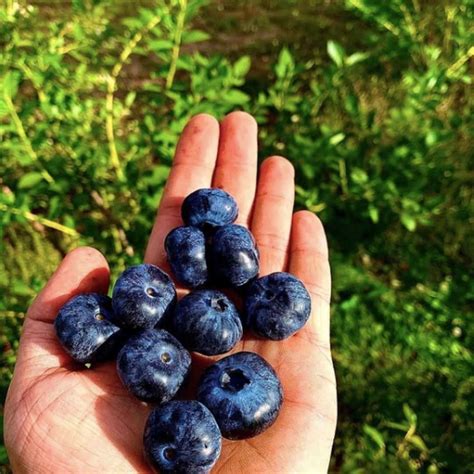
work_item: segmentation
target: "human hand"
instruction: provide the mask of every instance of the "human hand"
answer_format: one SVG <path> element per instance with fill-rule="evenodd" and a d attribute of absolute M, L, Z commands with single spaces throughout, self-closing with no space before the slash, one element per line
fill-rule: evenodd
<path fill-rule="evenodd" d="M 171 229 L 181 224 L 180 207 L 183 198 L 195 189 L 205 187 L 222 187 L 236 198 L 239 206 L 238 224 L 249 226 L 256 239 L 261 259 L 261 275 L 277 271 L 290 271 L 304 282 L 312 297 L 312 315 L 306 326 L 293 337 L 279 342 L 262 340 L 247 334 L 233 351 L 247 350 L 259 353 L 273 366 L 281 379 L 284 391 L 284 402 L 278 419 L 270 429 L 257 437 L 237 442 L 224 440 L 221 456 L 213 471 L 217 473 L 327 472 L 336 424 L 337 408 L 335 379 L 329 344 L 330 273 L 326 238 L 320 221 L 309 211 L 293 212 L 294 190 L 294 169 L 288 161 L 280 157 L 267 158 L 261 166 L 257 186 L 257 127 L 253 117 L 241 112 L 234 112 L 226 117 L 220 125 L 214 118 L 203 114 L 194 117 L 183 131 L 146 251 L 145 262 L 155 264 L 169 271 L 163 246 L 164 238 Z M 99 364 L 91 370 L 80 367 L 64 352 L 57 340 L 52 322 L 61 306 L 74 295 L 86 292 L 108 292 L 109 270 L 105 258 L 95 249 L 83 247 L 70 252 L 30 308 L 24 325 L 14 374 L 5 405 L 5 441 L 14 472 L 149 472 L 142 454 L 142 433 L 150 408 L 129 395 L 118 379 L 114 362 Z M 212 362 L 211 358 L 196 356 L 193 364 L 194 378 Z"/>

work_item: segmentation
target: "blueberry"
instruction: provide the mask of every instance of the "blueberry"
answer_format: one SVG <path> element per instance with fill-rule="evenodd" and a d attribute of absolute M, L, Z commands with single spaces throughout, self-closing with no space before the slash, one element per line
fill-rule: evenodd
<path fill-rule="evenodd" d="M 218 290 L 196 290 L 181 299 L 176 308 L 172 321 L 172 331 L 188 350 L 199 352 L 206 355 L 213 355 L 225 353 L 232 349 L 242 336 L 242 326 L 239 314 L 235 306 L 227 296 Z"/>
<path fill-rule="evenodd" d="M 281 340 L 289 337 L 302 328 L 309 318 L 311 311 L 311 298 L 303 283 L 293 275 L 283 272 L 277 272 L 258 279 L 251 283 L 247 290 L 245 300 L 245 315 L 247 325 L 260 335 L 266 338 L 274 340 Z"/>
<path fill-rule="evenodd" d="M 236 202 L 232 196 L 223 190 L 216 188 L 204 188 L 196 191 L 187 196 L 183 202 L 182 207 L 182 217 L 184 222 L 188 225 L 203 228 L 222 226 L 233 223 L 237 217 L 238 213 L 238 207 Z"/>
<path fill-rule="evenodd" d="M 209 408 L 215 417 L 223 436 L 230 439 L 242 439 L 252 437 L 261 433 L 273 424 L 277 417 L 282 404 L 283 394 L 281 384 L 272 367 L 259 355 L 249 352 L 239 352 L 222 359 L 208 368 L 204 373 L 199 383 L 197 399 Z"/>
<path fill-rule="evenodd" d="M 218 426 L 212 414 L 204 405 L 197 401 L 171 401 L 156 408 L 152 411 L 146 423 L 144 434 L 144 441 L 145 455 L 148 461 L 153 468 L 163 474 L 167 473 L 180 474 L 207 474 L 220 456 L 222 440 Z"/>
<path fill-rule="evenodd" d="M 63 347 L 73 359 L 81 363 L 87 363 L 105 360 L 112 357 L 123 335 L 119 328 L 111 322 L 113 318 L 111 301 L 109 297 L 104 295 L 92 293 L 79 295 L 68 301 L 60 310 L 55 320 L 54 325 L 58 339 Z"/>
<path fill-rule="evenodd" d="M 228 225 L 219 228 L 212 237 L 209 248 L 211 266 L 214 279 L 218 280 L 222 280 L 226 283 L 236 287 L 244 285 L 253 278 L 257 276 L 259 271 L 259 257 L 254 238 L 248 229 L 239 225 Z"/>
<path fill-rule="evenodd" d="M 114 322 L 121 327 L 128 329 L 142 329 L 155 327 L 160 321 L 173 310 L 176 300 L 176 291 L 173 283 L 169 276 L 156 266 L 147 264 L 128 267 L 120 276 L 116 282 L 112 297 L 112 303 L 115 314 Z"/>
<path fill-rule="evenodd" d="M 120 379 L 130 392 L 142 401 L 161 403 L 170 400 L 177 392 L 188 375 L 191 364 L 191 358 L 188 352 L 177 339 L 165 330 L 147 329 L 138 332 L 130 337 L 119 352 L 117 359 L 117 368 Z"/>
<path fill-rule="evenodd" d="M 193 288 L 201 286 L 206 282 L 208 275 L 206 257 L 206 239 L 202 231 L 197 228 L 183 226 L 176 228 L 169 233 L 165 240 L 165 247 L 170 265 L 177 280 L 184 285 Z"/>

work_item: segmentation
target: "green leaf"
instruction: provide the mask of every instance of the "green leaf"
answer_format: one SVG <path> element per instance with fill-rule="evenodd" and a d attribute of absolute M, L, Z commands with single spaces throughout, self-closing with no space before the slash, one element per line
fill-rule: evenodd
<path fill-rule="evenodd" d="M 142 22 L 143 25 L 145 25 L 154 19 L 156 13 L 153 9 L 145 8 L 140 8 L 139 11 L 139 18 Z"/>
<path fill-rule="evenodd" d="M 196 65 L 194 62 L 194 58 L 193 58 L 189 56 L 180 56 L 178 59 L 177 63 L 177 67 L 180 69 L 191 72 Z"/>
<path fill-rule="evenodd" d="M 245 55 L 247 56 L 243 56 L 236 61 L 233 66 L 233 71 L 236 76 L 241 77 L 245 76 L 248 72 L 250 68 L 251 64 L 251 60 L 249 56 Z"/>
<path fill-rule="evenodd" d="M 344 104 L 345 108 L 350 114 L 357 115 L 359 114 L 359 101 L 358 97 L 354 94 L 348 94 L 344 101 Z"/>
<path fill-rule="evenodd" d="M 237 89 L 232 89 L 226 93 L 225 94 L 225 98 L 226 102 L 227 102 L 234 105 L 239 105 L 248 102 L 249 98 L 249 96 L 243 92 Z"/>
<path fill-rule="evenodd" d="M 8 96 L 12 99 L 16 96 L 20 79 L 20 73 L 17 71 L 8 71 L 3 80 L 3 93 Z"/>
<path fill-rule="evenodd" d="M 0 203 L 9 205 L 13 205 L 15 201 L 15 195 L 10 189 L 4 188 L 5 189 L 0 189 Z"/>
<path fill-rule="evenodd" d="M 21 296 L 31 296 L 34 292 L 27 283 L 22 281 L 18 279 L 14 279 L 12 284 L 10 288 L 10 290 L 14 295 Z"/>
<path fill-rule="evenodd" d="M 407 441 L 418 449 L 423 452 L 429 452 L 428 448 L 425 443 L 420 436 L 416 435 L 413 435 L 407 439 Z"/>
<path fill-rule="evenodd" d="M 159 40 L 152 40 L 148 42 L 148 44 L 149 48 L 153 51 L 157 51 L 170 50 L 173 48 L 173 42 L 169 40 L 161 39 L 157 39 Z"/>
<path fill-rule="evenodd" d="M 403 412 L 405 416 L 405 417 L 410 424 L 412 426 L 416 426 L 417 420 L 417 416 L 413 410 L 411 409 L 409 405 L 405 403 L 404 405 L 403 403 Z M 403 222 L 403 217 L 402 220 Z M 416 223 L 415 226 L 416 228 Z"/>
<path fill-rule="evenodd" d="M 363 169 L 359 168 L 354 168 L 351 172 L 351 177 L 353 182 L 361 185 L 367 183 L 369 178 L 367 174 Z"/>
<path fill-rule="evenodd" d="M 168 177 L 170 169 L 169 165 L 159 165 L 155 166 L 151 175 L 143 179 L 147 184 L 156 186 L 165 182 Z"/>
<path fill-rule="evenodd" d="M 433 130 L 429 130 L 425 138 L 425 142 L 428 147 L 431 147 L 436 144 L 438 140 L 438 136 L 437 132 Z"/>
<path fill-rule="evenodd" d="M 193 31 L 184 32 L 183 35 L 183 41 L 182 39 L 183 44 L 195 43 L 205 41 L 209 39 L 210 37 L 211 36 L 207 33 L 203 31 L 199 30 L 191 30 Z"/>
<path fill-rule="evenodd" d="M 18 183 L 18 189 L 29 189 L 33 187 L 39 183 L 43 180 L 43 177 L 41 173 L 37 172 L 29 172 L 21 177 Z"/>
<path fill-rule="evenodd" d="M 345 134 L 341 132 L 334 135 L 329 139 L 329 143 L 332 145 L 336 145 L 343 141 L 345 138 Z"/>
<path fill-rule="evenodd" d="M 345 51 L 342 46 L 338 43 L 332 40 L 329 40 L 327 44 L 327 51 L 330 57 L 333 61 L 338 67 L 342 67 L 344 65 L 345 57 Z"/>
<path fill-rule="evenodd" d="M 278 78 L 282 79 L 288 75 L 288 74 L 293 72 L 295 65 L 293 57 L 291 53 L 288 48 L 284 47 L 281 51 L 275 68 L 275 72 Z"/>
<path fill-rule="evenodd" d="M 379 213 L 377 208 L 370 206 L 368 212 L 369 212 L 369 216 L 373 223 L 377 223 L 379 220 Z"/>
<path fill-rule="evenodd" d="M 437 465 L 433 463 L 434 464 L 430 464 L 426 472 L 428 473 L 426 474 L 439 474 L 440 471 Z"/>
<path fill-rule="evenodd" d="M 385 422 L 384 425 L 390 428 L 394 429 L 399 430 L 406 433 L 409 429 L 409 425 L 403 423 L 389 422 Z"/>
<path fill-rule="evenodd" d="M 142 21 L 139 19 L 135 17 L 131 17 L 129 18 L 124 18 L 126 19 L 122 20 L 122 24 L 126 26 L 130 29 L 133 30 L 138 29 L 142 27 Z"/>
<path fill-rule="evenodd" d="M 133 103 L 136 97 L 136 91 L 132 91 L 128 93 L 125 99 L 125 105 L 128 107 L 130 107 Z"/>
<path fill-rule="evenodd" d="M 367 59 L 369 55 L 366 53 L 356 52 L 346 58 L 345 61 L 348 66 L 351 66 Z"/>
<path fill-rule="evenodd" d="M 413 232 L 416 228 L 416 220 L 410 215 L 402 212 L 401 217 L 401 221 L 405 228 L 411 232 Z"/>
<path fill-rule="evenodd" d="M 363 428 L 364 433 L 371 439 L 374 441 L 378 448 L 384 450 L 385 448 L 385 442 L 382 434 L 376 429 L 375 428 L 368 425 L 364 425 Z"/>
<path fill-rule="evenodd" d="M 9 112 L 9 110 L 5 101 L 0 97 L 0 118 L 8 114 Z"/>
<path fill-rule="evenodd" d="M 210 0 L 193 0 L 188 3 L 186 13 L 186 19 L 189 21 L 195 16 L 201 7 L 210 3 Z"/>
<path fill-rule="evenodd" d="M 33 161 L 34 161 L 30 155 L 25 153 L 22 149 L 16 150 L 15 157 L 15 158 L 18 163 L 23 166 L 27 166 L 33 163 Z"/>
<path fill-rule="evenodd" d="M 4 446 L 0 446 L 0 464 L 2 465 L 6 465 L 8 462 L 8 455 L 5 447 Z"/>

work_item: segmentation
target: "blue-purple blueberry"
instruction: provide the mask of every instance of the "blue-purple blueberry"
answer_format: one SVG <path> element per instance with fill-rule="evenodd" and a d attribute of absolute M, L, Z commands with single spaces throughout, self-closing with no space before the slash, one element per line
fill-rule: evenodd
<path fill-rule="evenodd" d="M 120 351 L 117 357 L 117 368 L 119 377 L 128 390 L 139 399 L 146 402 L 162 403 L 170 400 L 178 391 L 189 373 L 191 365 L 191 358 L 189 353 L 174 336 L 165 330 L 147 329 L 138 332 L 130 337 Z"/>
<path fill-rule="evenodd" d="M 242 323 L 237 309 L 231 300 L 222 292 L 215 290 L 196 290 L 183 297 L 178 303 L 171 322 L 172 331 L 188 350 L 197 352 L 207 355 L 213 355 L 225 353 L 232 349 L 242 336 Z"/>
<path fill-rule="evenodd" d="M 224 190 L 217 188 L 205 188 L 197 190 L 190 194 L 184 199 L 181 210 L 183 220 L 187 225 L 207 229 L 230 224 L 234 222 L 238 214 L 238 207 L 234 198 Z"/>
<path fill-rule="evenodd" d="M 223 436 L 229 439 L 241 439 L 253 437 L 263 432 L 274 423 L 279 413 L 283 399 L 283 393 L 281 383 L 272 367 L 258 354 L 249 352 L 240 352 L 229 356 L 225 357 L 209 367 L 204 373 L 199 382 L 197 399 L 210 409 L 216 420 Z"/>
<path fill-rule="evenodd" d="M 123 331 L 110 321 L 114 318 L 110 297 L 100 294 L 90 293 L 76 296 L 63 305 L 54 322 L 55 331 L 62 346 L 73 359 L 81 363 L 90 363 L 105 360 L 114 356 L 116 352 L 118 344 L 123 341 Z"/>
<path fill-rule="evenodd" d="M 211 412 L 201 402 L 194 401 L 171 401 L 155 408 L 151 413 L 146 423 L 144 434 L 144 447 L 146 459 L 154 470 L 163 474 L 207 474 L 216 462 L 220 454 L 222 441 L 219 428 Z"/>
<path fill-rule="evenodd" d="M 196 227 L 182 226 L 174 229 L 168 234 L 165 240 L 165 247 L 169 263 L 176 279 L 182 284 L 188 287 L 195 288 L 203 285 L 207 282 L 208 274 L 206 256 L 206 238 L 203 232 Z"/>
<path fill-rule="evenodd" d="M 252 235 L 248 229 L 240 225 L 231 224 L 218 228 L 212 237 L 209 247 L 209 258 L 214 281 L 225 283 L 235 287 L 244 285 L 257 276 L 259 271 L 259 256 L 255 241 Z"/>
<path fill-rule="evenodd" d="M 308 320 L 311 313 L 311 298 L 303 283 L 297 278 L 291 274 L 283 272 L 276 272 L 253 281 L 246 290 L 245 303 L 245 321 L 247 326 L 263 337 L 274 340 L 280 340 L 288 338 L 302 328 Z"/>
<path fill-rule="evenodd" d="M 112 304 L 115 315 L 114 323 L 126 329 L 145 329 L 154 327 L 173 310 L 176 300 L 176 289 L 170 277 L 157 266 L 149 264 L 142 264 L 127 268 L 118 278 L 114 287 L 112 298 Z"/>

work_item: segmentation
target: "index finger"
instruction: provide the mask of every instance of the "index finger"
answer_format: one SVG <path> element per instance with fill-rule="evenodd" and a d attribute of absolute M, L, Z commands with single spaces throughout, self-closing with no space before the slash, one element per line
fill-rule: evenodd
<path fill-rule="evenodd" d="M 145 262 L 155 264 L 169 271 L 164 245 L 164 241 L 167 235 L 173 228 L 182 225 L 181 206 L 183 199 L 192 192 L 200 188 L 210 187 L 216 161 L 219 137 L 219 124 L 215 118 L 206 114 L 199 114 L 192 118 L 186 126 L 178 143 L 174 160 L 160 204 L 155 222 L 150 236 L 144 258 Z"/>
<path fill-rule="evenodd" d="M 109 286 L 109 268 L 105 258 L 97 249 L 90 247 L 78 247 L 67 254 L 44 288 L 37 296 L 28 310 L 28 319 L 49 323 L 53 322 L 60 308 L 72 297 L 82 293 L 94 292 L 106 294 Z"/>

